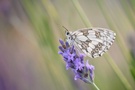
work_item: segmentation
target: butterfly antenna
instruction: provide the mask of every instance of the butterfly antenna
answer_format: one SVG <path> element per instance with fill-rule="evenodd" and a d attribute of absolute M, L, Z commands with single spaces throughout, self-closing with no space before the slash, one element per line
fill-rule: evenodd
<path fill-rule="evenodd" d="M 68 31 L 68 29 L 63 26 L 62 27 Z"/>

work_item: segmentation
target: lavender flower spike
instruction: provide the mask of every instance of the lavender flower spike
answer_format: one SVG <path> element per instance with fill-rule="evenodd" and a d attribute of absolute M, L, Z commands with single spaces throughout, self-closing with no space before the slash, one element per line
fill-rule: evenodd
<path fill-rule="evenodd" d="M 60 47 L 59 45 L 59 51 L 60 49 L 59 54 L 61 54 L 63 58 L 63 60 L 64 60 L 66 64 L 66 68 L 68 69 L 70 68 L 74 71 L 75 77 L 74 79 L 76 80 L 79 79 L 87 83 L 89 83 L 93 84 L 94 80 L 94 67 L 93 65 L 89 65 L 87 60 L 86 65 L 84 62 L 84 55 L 82 54 L 77 55 L 79 54 L 77 54 L 75 49 L 74 46 L 69 46 L 68 42 L 64 42 L 61 40 L 59 40 L 61 45 Z"/>

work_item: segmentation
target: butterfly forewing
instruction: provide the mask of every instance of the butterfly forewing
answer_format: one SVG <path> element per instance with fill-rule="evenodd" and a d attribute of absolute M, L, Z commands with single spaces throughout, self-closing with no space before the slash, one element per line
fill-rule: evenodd
<path fill-rule="evenodd" d="M 107 29 L 101 28 L 83 28 L 85 29 L 80 29 L 72 33 L 71 32 L 72 40 L 74 42 L 72 42 L 75 47 L 83 52 L 83 53 L 92 58 L 95 58 L 103 55 L 110 47 L 114 41 L 116 34 L 112 31 Z"/>

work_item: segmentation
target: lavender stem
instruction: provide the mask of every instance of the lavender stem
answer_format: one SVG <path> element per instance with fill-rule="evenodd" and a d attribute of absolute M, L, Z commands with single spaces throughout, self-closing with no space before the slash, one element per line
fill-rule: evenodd
<path fill-rule="evenodd" d="M 92 83 L 93 86 L 98 90 L 100 90 L 95 83 Z"/>

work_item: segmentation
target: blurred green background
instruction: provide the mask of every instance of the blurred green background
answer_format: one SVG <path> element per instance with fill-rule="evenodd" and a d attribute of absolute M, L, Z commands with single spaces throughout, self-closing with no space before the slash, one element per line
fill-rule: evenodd
<path fill-rule="evenodd" d="M 96 90 L 92 85 L 84 83 L 80 80 L 74 81 L 74 73 L 70 70 L 66 70 L 64 61 L 63 61 L 61 56 L 58 54 L 59 38 L 65 39 L 65 30 L 60 26 L 65 26 L 69 30 L 74 31 L 81 28 L 92 27 L 98 27 L 107 28 L 112 30 L 117 33 L 116 39 L 114 43 L 108 52 L 101 57 L 95 59 L 87 58 L 85 59 L 89 59 L 89 63 L 95 66 L 95 82 L 101 90 L 135 90 L 135 0 L 0 0 L 0 90 Z"/>

